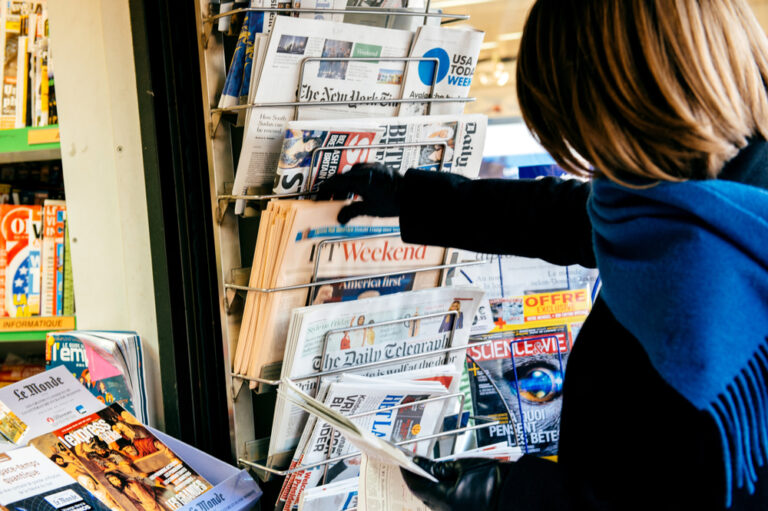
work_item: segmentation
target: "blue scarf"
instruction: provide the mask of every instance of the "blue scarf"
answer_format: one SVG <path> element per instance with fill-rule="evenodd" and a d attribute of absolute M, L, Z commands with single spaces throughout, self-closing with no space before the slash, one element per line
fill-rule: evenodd
<path fill-rule="evenodd" d="M 768 461 L 768 191 L 742 184 L 720 180 L 665 183 L 637 191 L 601 178 L 595 180 L 588 206 L 594 232 L 594 247 L 603 285 L 601 296 L 618 321 L 639 340 L 660 376 L 698 409 L 707 412 L 714 418 L 721 436 L 726 479 L 726 507 L 731 507 L 734 485 L 754 493 L 756 469 Z"/>

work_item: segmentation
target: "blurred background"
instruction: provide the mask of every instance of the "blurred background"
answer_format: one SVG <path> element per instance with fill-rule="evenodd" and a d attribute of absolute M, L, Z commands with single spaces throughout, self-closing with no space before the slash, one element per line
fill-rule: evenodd
<path fill-rule="evenodd" d="M 514 117 L 520 115 L 515 92 L 515 65 L 522 30 L 528 11 L 534 0 L 434 0 L 431 5 L 448 13 L 469 14 L 472 27 L 485 31 L 485 39 L 469 96 L 477 97 L 477 102 L 468 104 L 465 113 L 483 113 L 491 117 Z M 764 29 L 768 29 L 768 0 L 748 0 Z"/>

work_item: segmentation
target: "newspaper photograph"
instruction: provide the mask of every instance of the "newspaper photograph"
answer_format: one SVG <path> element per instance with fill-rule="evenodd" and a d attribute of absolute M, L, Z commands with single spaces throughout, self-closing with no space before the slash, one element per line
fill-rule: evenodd
<path fill-rule="evenodd" d="M 316 190 L 320 183 L 336 174 L 346 172 L 356 163 L 379 162 L 396 171 L 403 173 L 410 168 L 425 170 L 439 170 L 456 173 L 472 178 L 477 177 L 481 164 L 487 121 L 483 114 L 453 116 L 418 116 L 412 117 L 338 120 L 333 122 L 334 130 L 328 130 L 328 121 L 295 121 L 288 123 L 275 181 L 274 194 Z M 318 148 L 343 146 L 350 147 L 363 145 L 379 145 L 390 146 L 371 150 L 361 149 L 349 149 L 327 150 Z"/>

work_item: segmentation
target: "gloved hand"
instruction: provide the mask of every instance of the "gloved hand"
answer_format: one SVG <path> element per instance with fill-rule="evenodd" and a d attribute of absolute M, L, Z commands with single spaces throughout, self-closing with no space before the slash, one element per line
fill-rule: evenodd
<path fill-rule="evenodd" d="M 318 199 L 326 200 L 334 196 L 338 199 L 342 199 L 351 194 L 360 195 L 363 199 L 342 208 L 338 215 L 338 220 L 341 224 L 345 224 L 355 217 L 361 215 L 384 217 L 399 216 L 400 210 L 400 189 L 403 178 L 400 174 L 379 163 L 363 163 L 354 165 L 351 170 L 343 174 L 337 174 L 321 184 L 318 191 Z"/>
<path fill-rule="evenodd" d="M 511 465 L 491 459 L 479 458 L 469 458 L 440 462 L 436 462 L 415 456 L 414 461 L 437 479 L 440 483 L 434 483 L 401 468 L 404 480 L 412 492 L 432 510 L 441 511 L 460 510 L 493 511 L 497 508 L 497 501 L 501 485 Z"/>

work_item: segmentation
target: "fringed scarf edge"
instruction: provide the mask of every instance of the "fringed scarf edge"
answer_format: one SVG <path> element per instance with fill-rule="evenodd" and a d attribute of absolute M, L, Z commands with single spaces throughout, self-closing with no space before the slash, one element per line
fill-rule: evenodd
<path fill-rule="evenodd" d="M 724 461 L 726 507 L 730 508 L 733 503 L 734 491 L 745 487 L 750 494 L 754 493 L 757 480 L 757 469 L 763 466 L 768 460 L 768 385 L 768 336 L 765 341 L 760 345 L 748 363 L 727 387 L 705 410 L 713 417 L 719 431 Z"/>

